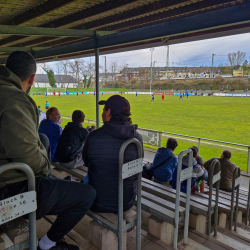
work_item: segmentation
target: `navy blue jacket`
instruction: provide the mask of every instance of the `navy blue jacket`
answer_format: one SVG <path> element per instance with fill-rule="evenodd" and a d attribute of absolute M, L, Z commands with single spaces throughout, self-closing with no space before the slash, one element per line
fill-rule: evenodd
<path fill-rule="evenodd" d="M 46 135 L 48 138 L 50 142 L 51 152 L 51 158 L 52 162 L 56 162 L 57 160 L 54 155 L 55 155 L 56 148 L 61 134 L 62 134 L 62 127 L 52 121 L 51 121 L 47 119 L 41 121 L 38 131 L 38 133 L 42 133 Z"/>
<path fill-rule="evenodd" d="M 153 175 L 156 180 L 163 182 L 168 182 L 172 180 L 174 171 L 177 167 L 177 159 L 174 155 L 168 162 L 162 165 L 153 171 Z M 162 147 L 158 149 L 155 155 L 153 163 L 153 168 L 168 158 L 173 154 L 173 151 L 171 149 Z"/>
<path fill-rule="evenodd" d="M 88 177 L 89 179 L 88 184 L 94 187 L 96 191 L 96 198 L 91 210 L 96 212 L 107 213 L 118 213 L 118 179 L 119 151 L 123 142 L 131 138 L 136 138 L 143 144 L 141 136 L 136 132 L 137 126 L 131 125 L 124 125 L 123 123 L 115 121 L 117 122 L 105 122 L 102 127 L 89 133 L 85 142 L 82 153 L 85 164 L 88 168 Z M 136 195 L 136 184 L 137 178 L 135 175 L 124 180 L 124 211 L 130 209 L 134 203 Z M 125 157 L 124 161 L 125 163 L 133 160 L 137 158 L 137 147 L 133 144 L 128 146 L 125 152 Z"/>
<path fill-rule="evenodd" d="M 84 142 L 88 134 L 89 133 L 87 129 L 83 128 L 82 124 L 81 124 L 74 122 L 68 122 L 68 123 L 65 127 L 59 139 L 56 150 L 55 155 L 56 159 L 60 162 L 64 163 L 68 163 L 74 160 L 81 151 Z"/>

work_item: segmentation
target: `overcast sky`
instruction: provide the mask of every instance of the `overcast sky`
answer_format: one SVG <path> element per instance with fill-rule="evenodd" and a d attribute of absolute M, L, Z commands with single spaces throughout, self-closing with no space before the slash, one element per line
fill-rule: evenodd
<path fill-rule="evenodd" d="M 236 52 L 239 50 L 246 53 L 246 58 L 250 63 L 250 33 L 245 33 L 247 34 L 236 35 L 218 38 L 204 40 L 192 42 L 178 44 L 169 46 L 170 53 L 169 56 L 169 66 L 211 66 L 212 58 L 212 54 L 215 54 L 214 61 L 214 66 L 227 63 L 227 54 L 231 52 Z M 151 52 L 149 47 L 148 49 L 134 50 L 134 51 L 110 54 L 106 55 L 107 65 L 107 71 L 111 72 L 109 65 L 112 61 L 117 61 L 118 65 L 124 65 L 127 63 L 129 67 L 150 66 L 151 60 Z M 155 47 L 153 54 L 153 61 L 156 61 L 155 66 L 166 66 L 166 61 L 167 49 L 165 45 L 160 47 Z M 83 58 L 86 62 L 92 60 L 90 61 L 94 62 L 94 57 L 86 57 Z M 104 57 L 100 55 L 100 65 L 104 66 Z M 55 69 L 55 74 L 57 71 L 51 63 L 51 67 Z"/>

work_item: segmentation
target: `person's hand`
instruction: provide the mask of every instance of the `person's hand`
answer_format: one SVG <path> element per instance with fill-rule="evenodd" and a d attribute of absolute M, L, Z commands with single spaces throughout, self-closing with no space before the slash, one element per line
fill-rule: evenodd
<path fill-rule="evenodd" d="M 200 167 L 204 170 L 205 170 L 205 167 L 203 166 Z"/>

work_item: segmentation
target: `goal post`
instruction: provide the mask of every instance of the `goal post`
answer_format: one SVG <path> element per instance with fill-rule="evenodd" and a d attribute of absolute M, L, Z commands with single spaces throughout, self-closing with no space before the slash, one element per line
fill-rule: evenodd
<path fill-rule="evenodd" d="M 65 92 L 66 92 L 66 88 L 55 88 L 49 87 L 51 88 L 47 88 L 47 93 L 52 93 L 53 91 L 58 92 L 62 92 L 60 93 Z"/>

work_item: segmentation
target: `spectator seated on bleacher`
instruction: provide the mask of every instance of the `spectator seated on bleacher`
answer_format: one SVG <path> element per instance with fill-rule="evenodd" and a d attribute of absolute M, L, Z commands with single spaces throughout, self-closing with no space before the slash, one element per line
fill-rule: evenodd
<path fill-rule="evenodd" d="M 208 176 L 208 172 L 201 166 L 197 164 L 197 162 L 195 158 L 197 156 L 197 152 L 195 148 L 193 146 L 191 149 L 193 152 L 193 163 L 192 161 L 193 169 L 193 177 L 191 183 L 191 190 L 189 191 L 195 192 L 196 189 L 197 191 L 198 186 L 198 182 L 201 180 L 207 180 Z M 182 170 L 188 168 L 189 156 L 188 154 L 182 157 Z M 181 183 L 180 187 L 180 191 L 186 193 L 187 191 L 187 180 L 185 180 Z M 176 189 L 177 173 L 177 168 L 174 172 L 173 177 L 173 181 L 172 188 Z"/>
<path fill-rule="evenodd" d="M 156 169 L 153 172 L 154 179 L 161 182 L 167 182 L 172 181 L 173 175 L 174 172 L 177 167 L 177 159 L 173 154 L 173 152 L 178 145 L 177 141 L 173 138 L 169 138 L 167 142 L 167 147 L 165 148 L 163 147 L 158 149 L 155 155 L 152 166 L 153 168 L 162 163 L 166 160 L 166 162 Z"/>
<path fill-rule="evenodd" d="M 84 164 L 82 157 L 82 150 L 84 143 L 85 140 L 88 134 L 89 133 L 87 129 L 83 128 L 82 124 L 84 121 L 85 116 L 83 112 L 79 110 L 75 110 L 72 115 L 72 122 L 68 122 L 68 123 L 65 127 L 59 139 L 56 150 L 55 155 L 55 156 L 58 161 L 62 166 L 70 169 L 80 167 L 78 166 L 83 166 Z"/>
<path fill-rule="evenodd" d="M 199 153 L 198 148 L 197 146 L 196 146 L 191 147 L 195 149 L 197 153 L 195 158 L 197 162 L 198 165 L 203 166 L 204 166 L 204 163 L 203 158 L 198 155 L 198 151 Z"/>
<path fill-rule="evenodd" d="M 6 66 L 0 66 L 0 149 L 0 166 L 10 162 L 18 162 L 26 164 L 31 168 L 35 176 L 35 186 L 37 201 L 37 209 L 36 211 L 37 219 L 41 219 L 44 215 L 58 215 L 52 226 L 44 237 L 39 241 L 38 250 L 79 250 L 79 246 L 69 245 L 63 241 L 63 237 L 82 219 L 94 202 L 95 196 L 95 191 L 91 186 L 76 182 L 58 179 L 49 177 L 50 167 L 50 162 L 48 158 L 48 154 L 50 150 L 48 138 L 44 135 L 42 137 L 37 134 L 38 123 L 38 113 L 36 103 L 28 94 L 34 80 L 36 69 L 36 63 L 34 57 L 27 52 L 21 51 L 17 51 L 10 54 L 7 60 Z M 23 172 L 16 170 L 10 170 L 0 175 L 0 200 L 28 191 L 27 177 Z M 48 150 L 43 146 L 43 141 Z"/>
<path fill-rule="evenodd" d="M 93 125 L 87 129 L 89 130 L 87 131 L 91 132 L 97 128 L 95 127 L 97 126 Z"/>
<path fill-rule="evenodd" d="M 46 119 L 42 120 L 39 127 L 38 132 L 44 134 L 49 138 L 51 149 L 51 156 L 52 162 L 57 162 L 57 160 L 55 157 L 55 153 L 58 142 L 60 137 L 62 133 L 62 127 L 58 124 L 61 124 L 62 120 L 61 119 L 60 113 L 58 109 L 54 107 L 50 107 L 46 112 Z"/>
<path fill-rule="evenodd" d="M 108 213 L 118 213 L 118 177 L 119 155 L 119 151 L 122 144 L 128 139 L 137 138 L 143 146 L 142 138 L 138 132 L 136 132 L 138 126 L 132 124 L 130 116 L 130 104 L 125 98 L 118 95 L 113 95 L 106 101 L 99 101 L 98 105 L 104 105 L 102 116 L 104 124 L 102 127 L 89 133 L 83 147 L 83 159 L 85 164 L 88 168 L 88 184 L 95 188 L 97 194 L 96 199 L 91 209 L 95 212 Z M 136 195 L 136 184 L 137 178 L 135 175 L 124 180 L 124 211 L 130 209 L 134 203 Z M 136 145 L 133 144 L 128 146 L 125 152 L 125 156 L 124 163 L 137 159 L 138 155 Z"/>
<path fill-rule="evenodd" d="M 214 159 L 218 159 L 220 163 L 221 167 L 221 172 L 220 189 L 228 192 L 232 192 L 232 185 L 233 173 L 236 166 L 235 164 L 230 161 L 231 156 L 231 152 L 228 150 L 224 150 L 220 158 L 212 158 L 204 163 L 204 167 L 208 170 Z"/>
<path fill-rule="evenodd" d="M 200 190 L 201 193 L 204 193 L 205 187 L 205 180 L 206 179 L 202 178 L 203 179 L 197 178 L 196 185 L 196 191 Z M 198 154 L 199 150 L 198 152 L 198 147 L 196 146 L 191 147 L 194 148 L 196 150 L 197 154 L 195 158 L 197 162 L 198 166 L 199 164 L 204 170 L 204 162 L 202 158 L 202 156 L 201 158 Z"/>

